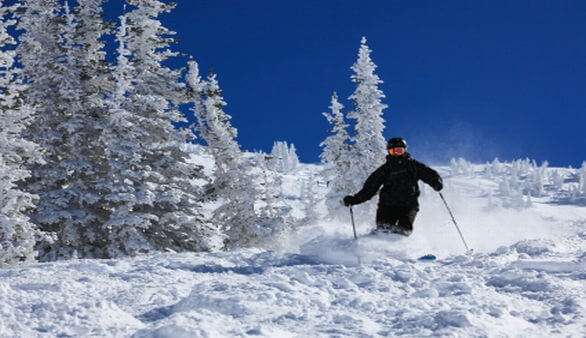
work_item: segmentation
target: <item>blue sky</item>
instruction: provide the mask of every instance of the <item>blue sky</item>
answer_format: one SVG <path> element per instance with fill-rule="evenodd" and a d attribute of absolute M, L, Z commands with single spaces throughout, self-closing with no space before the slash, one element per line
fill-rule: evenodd
<path fill-rule="evenodd" d="M 383 84 L 381 88 L 387 96 L 385 137 L 400 135 L 408 138 L 413 156 L 436 163 L 458 155 L 477 161 L 526 157 L 549 161 L 554 165 L 580 165 L 586 155 L 586 1 L 253 1 L 199 0 L 195 1 L 179 1 L 176 11 L 164 17 L 165 24 L 178 32 L 179 50 L 195 57 L 204 72 L 213 71 L 218 74 L 233 121 L 239 132 L 239 142 L 248 150 L 269 150 L 274 139 L 294 142 L 303 161 L 316 163 L 320 151 L 319 144 L 327 134 L 328 126 L 321 113 L 327 109 L 332 91 L 336 90 L 348 109 L 352 106 L 346 99 L 353 91 L 349 69 L 355 59 L 361 35 L 367 37 Z M 107 11 L 110 16 L 120 8 L 119 2 L 111 0 Z"/>

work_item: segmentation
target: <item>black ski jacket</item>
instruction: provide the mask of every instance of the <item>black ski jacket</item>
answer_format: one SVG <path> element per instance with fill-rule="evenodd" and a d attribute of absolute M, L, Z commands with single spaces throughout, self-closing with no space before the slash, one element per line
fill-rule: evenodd
<path fill-rule="evenodd" d="M 385 163 L 370 175 L 359 192 L 353 196 L 352 204 L 360 204 L 372 198 L 380 189 L 379 206 L 385 206 L 407 208 L 419 208 L 418 198 L 420 193 L 417 181 L 421 180 L 431 186 L 434 190 L 439 191 L 443 188 L 443 184 L 442 179 L 438 173 L 424 164 L 414 159 L 407 153 L 405 155 L 398 157 L 387 155 Z"/>

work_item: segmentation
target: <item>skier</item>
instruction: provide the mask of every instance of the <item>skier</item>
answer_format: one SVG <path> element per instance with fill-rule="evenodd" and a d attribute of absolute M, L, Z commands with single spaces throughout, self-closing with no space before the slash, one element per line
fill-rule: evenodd
<path fill-rule="evenodd" d="M 424 164 L 413 159 L 407 151 L 407 143 L 403 138 L 396 137 L 390 139 L 387 144 L 387 150 L 386 163 L 379 167 L 368 177 L 362 189 L 354 195 L 344 196 L 343 203 L 346 207 L 362 203 L 370 199 L 378 192 L 381 187 L 376 218 L 377 231 L 390 232 L 408 236 L 412 233 L 414 221 L 419 210 L 418 198 L 420 194 L 417 180 L 421 180 L 429 185 L 436 191 L 441 191 L 443 187 L 442 179 L 438 173 Z"/>

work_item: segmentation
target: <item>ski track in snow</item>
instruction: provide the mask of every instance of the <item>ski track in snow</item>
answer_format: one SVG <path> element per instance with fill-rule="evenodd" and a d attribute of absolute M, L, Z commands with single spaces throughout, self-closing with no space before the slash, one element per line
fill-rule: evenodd
<path fill-rule="evenodd" d="M 455 178 L 447 183 L 446 196 L 454 205 L 455 213 L 470 244 L 476 250 L 474 254 L 464 256 L 461 242 L 435 195 L 425 192 L 415 233 L 407 239 L 381 236 L 363 236 L 356 242 L 351 239 L 351 229 L 346 219 L 309 227 L 279 250 L 246 249 L 233 252 L 162 254 L 115 260 L 82 260 L 37 264 L 0 269 L 0 337 L 101 336 L 174 337 L 260 336 L 271 337 L 408 336 L 412 337 L 443 336 L 479 337 L 484 336 L 567 336 L 582 337 L 586 335 L 586 207 L 539 204 L 525 211 L 498 210 L 482 211 L 485 201 L 479 192 L 490 182 Z M 415 258 L 430 252 L 440 256 L 438 262 L 418 262 Z M 372 228 L 368 219 L 358 223 L 358 231 L 364 235 Z"/>

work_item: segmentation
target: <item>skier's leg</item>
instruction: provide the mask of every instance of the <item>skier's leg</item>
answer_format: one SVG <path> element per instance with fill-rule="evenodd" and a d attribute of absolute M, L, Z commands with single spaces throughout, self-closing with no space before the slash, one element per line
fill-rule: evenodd
<path fill-rule="evenodd" d="M 412 233 L 413 229 L 413 225 L 419 210 L 418 208 L 414 208 L 412 209 L 407 209 L 403 211 L 398 219 L 398 230 L 403 234 L 407 236 L 408 236 Z"/>
<path fill-rule="evenodd" d="M 376 219 L 377 229 L 375 230 L 381 230 L 385 231 L 394 232 L 392 230 L 396 225 L 399 219 L 399 215 L 394 208 L 387 207 L 379 205 L 377 209 Z"/>

